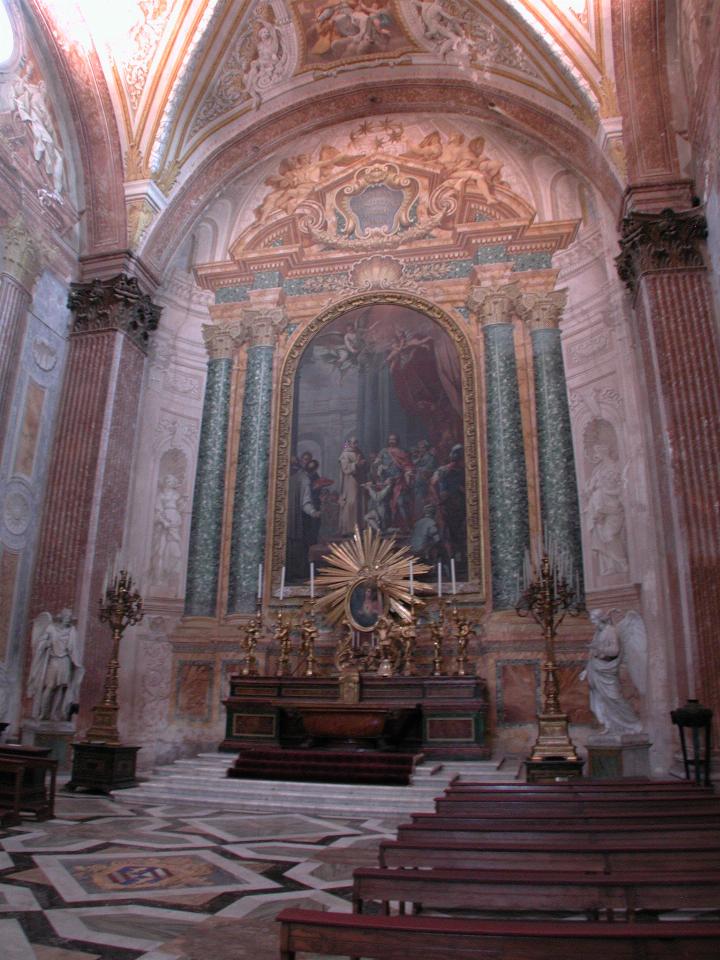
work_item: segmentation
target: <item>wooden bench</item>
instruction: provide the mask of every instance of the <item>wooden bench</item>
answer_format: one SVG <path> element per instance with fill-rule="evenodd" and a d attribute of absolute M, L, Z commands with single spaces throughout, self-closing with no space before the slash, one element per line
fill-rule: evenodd
<path fill-rule="evenodd" d="M 561 818 L 575 814 L 590 814 L 600 817 L 631 815 L 635 817 L 666 816 L 674 814 L 683 816 L 704 815 L 716 816 L 720 822 L 720 798 L 705 799 L 647 800 L 616 801 L 612 800 L 568 800 L 552 802 L 545 800 L 490 800 L 454 795 L 436 797 L 435 806 L 437 812 L 467 812 L 485 816 L 529 816 L 539 814 Z"/>
<path fill-rule="evenodd" d="M 617 872 L 611 875 L 546 872 L 541 875 L 529 875 L 527 871 L 501 871 L 426 869 L 395 870 L 376 868 L 357 868 L 353 875 L 353 909 L 361 914 L 367 901 L 380 901 L 387 916 L 390 901 L 399 901 L 402 913 L 407 902 L 415 908 L 443 910 L 455 909 L 504 912 L 527 911 L 582 912 L 595 920 L 603 912 L 610 918 L 619 910 L 632 920 L 638 911 L 658 912 L 681 909 L 704 909 L 720 912 L 720 872 L 674 873 Z"/>
<path fill-rule="evenodd" d="M 23 814 L 32 815 L 39 821 L 54 818 L 54 804 L 56 789 L 57 762 L 48 757 L 34 756 L 23 756 L 19 754 L 15 756 L 0 756 L 0 810 L 4 811 L 4 822 L 13 823 L 19 822 Z"/>
<path fill-rule="evenodd" d="M 485 841 L 432 839 L 417 832 L 406 839 L 381 841 L 379 847 L 379 866 L 386 868 L 407 868 L 424 867 L 491 870 L 520 868 L 529 871 L 570 871 L 612 873 L 624 870 L 642 871 L 665 870 L 671 865 L 682 871 L 720 870 L 720 843 L 699 835 L 691 840 L 677 840 L 671 837 L 640 842 L 635 838 L 606 840 L 589 844 L 574 841 L 572 845 L 560 846 L 556 836 L 545 842 L 523 838 L 512 841 L 497 838 Z"/>
<path fill-rule="evenodd" d="M 609 828 L 596 824 L 561 823 L 553 822 L 544 826 L 527 828 L 521 822 L 500 827 L 489 824 L 472 826 L 470 820 L 436 818 L 427 822 L 403 824 L 398 827 L 397 839 L 407 839 L 413 836 L 424 837 L 429 840 L 464 840 L 477 843 L 494 840 L 527 842 L 532 841 L 559 845 L 566 838 L 566 845 L 587 844 L 602 845 L 609 841 L 628 839 L 637 845 L 655 846 L 666 836 L 685 843 L 698 836 L 704 841 L 711 844 L 720 844 L 720 829 L 711 829 L 706 825 L 696 829 L 653 829 L 650 824 L 645 830 L 632 825 L 623 825 Z"/>
<path fill-rule="evenodd" d="M 687 781 L 652 781 L 648 780 L 636 781 L 624 779 L 618 780 L 595 781 L 583 779 L 556 784 L 537 784 L 514 781 L 487 783 L 461 779 L 459 773 L 450 781 L 446 791 L 460 790 L 491 794 L 510 791 L 519 794 L 529 793 L 536 794 L 558 794 L 585 793 L 598 794 L 619 792 L 628 795 L 633 795 L 647 793 L 688 794 L 714 794 L 713 788 L 696 785 Z"/>
<path fill-rule="evenodd" d="M 564 960 L 581 955 L 584 960 L 716 960 L 720 954 L 720 923 L 681 922 L 665 923 L 635 923 L 494 921 L 407 916 L 378 917 L 286 908 L 276 917 L 280 925 L 280 960 L 294 960 L 297 953 L 370 958 L 374 960 L 405 960 L 413 954 L 423 960 Z"/>
<path fill-rule="evenodd" d="M 445 811 L 441 813 L 426 812 L 411 814 L 412 823 L 428 824 L 433 823 L 455 826 L 464 824 L 482 826 L 488 829 L 579 829 L 586 827 L 605 830 L 616 829 L 621 831 L 680 830 L 684 831 L 700 829 L 711 831 L 720 829 L 720 816 L 707 814 L 682 816 L 678 814 L 665 816 L 657 814 L 650 816 L 629 814 L 613 816 L 597 816 L 587 813 L 568 814 L 561 817 L 541 813 L 524 815 L 487 815 L 482 811 Z"/>

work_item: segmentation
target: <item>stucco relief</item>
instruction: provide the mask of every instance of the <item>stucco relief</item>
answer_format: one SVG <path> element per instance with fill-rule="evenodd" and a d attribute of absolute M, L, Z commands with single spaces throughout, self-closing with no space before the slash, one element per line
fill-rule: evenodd
<path fill-rule="evenodd" d="M 624 499 L 625 473 L 619 454 L 617 433 L 614 426 L 605 419 L 593 418 L 587 424 L 583 433 L 584 470 L 585 480 L 582 488 L 583 518 L 597 575 L 601 578 L 617 574 L 626 575 L 629 567 Z"/>
<path fill-rule="evenodd" d="M 133 110 L 137 110 L 145 86 L 153 56 L 157 50 L 171 7 L 169 0 L 146 0 L 146 2 L 138 5 L 141 13 L 140 19 L 132 26 L 130 32 L 133 54 L 122 65 L 123 76 Z"/>
<path fill-rule="evenodd" d="M 32 141 L 32 154 L 35 161 L 42 169 L 51 184 L 54 197 L 60 199 L 64 188 L 64 154 L 53 116 L 45 82 L 38 69 L 25 62 L 20 72 L 14 79 L 11 98 L 13 111 L 25 127 Z"/>
<path fill-rule="evenodd" d="M 171 686 L 172 664 L 171 647 L 163 635 L 141 643 L 141 701 L 139 709 L 141 720 L 138 729 L 142 731 L 144 737 L 151 739 L 167 727 Z"/>

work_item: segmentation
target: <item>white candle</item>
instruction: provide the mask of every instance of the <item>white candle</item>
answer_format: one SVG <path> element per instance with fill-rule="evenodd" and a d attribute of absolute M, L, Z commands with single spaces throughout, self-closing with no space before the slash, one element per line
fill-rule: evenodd
<path fill-rule="evenodd" d="M 409 589 L 411 597 L 414 596 L 414 587 L 413 566 L 413 562 L 411 559 L 409 562 Z"/>
<path fill-rule="evenodd" d="M 452 557 L 450 561 L 451 572 L 451 576 L 452 594 L 456 596 L 456 582 L 455 565 L 455 561 Z"/>
<path fill-rule="evenodd" d="M 262 600 L 263 590 L 263 563 L 261 562 L 258 566 L 258 573 L 257 596 L 258 600 Z"/>
<path fill-rule="evenodd" d="M 286 569 L 284 565 L 281 570 L 281 577 L 280 584 L 279 599 L 283 601 L 284 597 L 285 579 Z"/>
<path fill-rule="evenodd" d="M 437 593 L 438 597 L 442 597 L 442 565 L 440 561 L 437 566 Z"/>
<path fill-rule="evenodd" d="M 310 562 L 310 596 L 311 600 L 314 599 L 314 563 Z"/>

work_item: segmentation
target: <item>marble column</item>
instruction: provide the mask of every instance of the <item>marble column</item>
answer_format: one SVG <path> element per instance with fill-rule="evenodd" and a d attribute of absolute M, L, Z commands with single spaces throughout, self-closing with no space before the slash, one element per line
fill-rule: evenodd
<path fill-rule="evenodd" d="M 525 293 L 522 298 L 524 317 L 530 330 L 532 346 L 540 494 L 543 534 L 553 540 L 557 548 L 567 552 L 580 579 L 582 592 L 583 569 L 578 492 L 567 391 L 559 325 L 566 298 L 566 291 L 551 291 L 542 293 Z"/>
<path fill-rule="evenodd" d="M 267 517 L 273 364 L 276 337 L 286 324 L 284 309 L 280 306 L 245 309 L 244 316 L 251 344 L 248 350 L 238 455 L 238 462 L 233 510 L 228 601 L 228 613 L 246 613 L 255 610 L 259 565 L 264 559 Z"/>
<path fill-rule="evenodd" d="M 514 338 L 512 320 L 516 288 L 508 287 L 478 288 L 473 293 L 471 309 L 482 327 L 485 359 L 488 488 L 493 607 L 497 609 L 512 609 L 517 598 L 517 577 L 522 568 L 524 553 L 529 541 L 528 491 Z"/>
<path fill-rule="evenodd" d="M 217 612 L 220 561 L 225 488 L 228 429 L 233 357 L 240 334 L 235 325 L 203 325 L 203 334 L 209 355 L 192 512 L 185 605 L 185 616 L 215 617 Z"/>
<path fill-rule="evenodd" d="M 68 305 L 74 314 L 49 470 L 33 586 L 32 616 L 45 609 L 54 613 L 67 606 L 73 609 L 84 644 L 85 675 L 81 695 L 80 729 L 89 720 L 91 707 L 99 700 L 111 644 L 110 630 L 97 620 L 96 607 L 108 562 L 122 544 L 127 516 L 131 466 L 141 401 L 145 355 L 151 333 L 157 326 L 161 310 L 140 289 L 136 278 L 120 274 L 109 279 L 71 285 Z"/>
<path fill-rule="evenodd" d="M 720 564 L 720 340 L 703 253 L 705 222 L 701 211 L 693 208 L 677 213 L 667 209 L 657 213 L 629 212 L 623 220 L 619 272 L 634 296 L 634 316 L 654 446 L 653 471 L 663 518 L 662 537 L 669 570 L 669 585 L 674 631 L 681 638 L 678 661 L 679 699 L 692 695 L 713 709 L 720 736 L 720 646 L 716 638 L 720 616 L 720 593 L 717 586 Z"/>
<path fill-rule="evenodd" d="M 3 235 L 3 262 L 0 274 L 0 457 L 3 450 L 8 417 L 15 385 L 17 367 L 25 332 L 27 312 L 31 303 L 33 285 L 41 269 L 41 259 L 38 247 L 21 219 L 15 216 L 8 224 Z"/>

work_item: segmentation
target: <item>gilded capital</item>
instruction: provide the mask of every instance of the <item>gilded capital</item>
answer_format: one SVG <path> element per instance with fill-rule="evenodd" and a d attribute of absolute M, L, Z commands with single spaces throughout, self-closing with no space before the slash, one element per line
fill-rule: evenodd
<path fill-rule="evenodd" d="M 16 279 L 29 293 L 35 281 L 43 269 L 43 258 L 40 246 L 30 233 L 21 216 L 17 215 L 8 222 L 4 231 L 3 244 L 3 271 Z"/>
<path fill-rule="evenodd" d="M 266 308 L 257 308 L 251 307 L 243 310 L 243 320 L 245 329 L 250 346 L 275 346 L 278 335 L 287 327 L 287 316 L 284 306 Z"/>
<path fill-rule="evenodd" d="M 210 360 L 232 358 L 236 350 L 247 338 L 245 326 L 239 317 L 227 320 L 221 320 L 211 324 L 202 324 L 202 334 Z"/>
<path fill-rule="evenodd" d="M 143 352 L 147 350 L 151 333 L 157 328 L 162 308 L 152 302 L 149 296 L 142 293 L 136 278 L 125 274 L 120 274 L 105 280 L 96 279 L 88 283 L 71 283 L 67 304 L 73 315 L 71 334 L 76 335 L 107 330 L 123 331 Z"/>
<path fill-rule="evenodd" d="M 482 327 L 499 324 L 511 324 L 513 315 L 517 312 L 517 301 L 519 293 L 517 285 L 513 284 L 496 284 L 485 286 L 477 286 L 472 288 L 467 303 L 469 312 L 478 322 Z"/>
<path fill-rule="evenodd" d="M 567 290 L 554 290 L 543 292 L 531 292 L 523 293 L 518 299 L 518 311 L 530 330 L 545 329 L 557 329 L 561 320 L 567 297 Z"/>
<path fill-rule="evenodd" d="M 658 213 L 632 212 L 623 219 L 620 240 L 621 253 L 616 259 L 619 276 L 631 291 L 635 290 L 641 276 L 647 273 L 663 270 L 703 267 L 702 245 L 707 235 L 707 224 L 703 214 L 698 208 L 678 212 L 668 208 Z"/>

